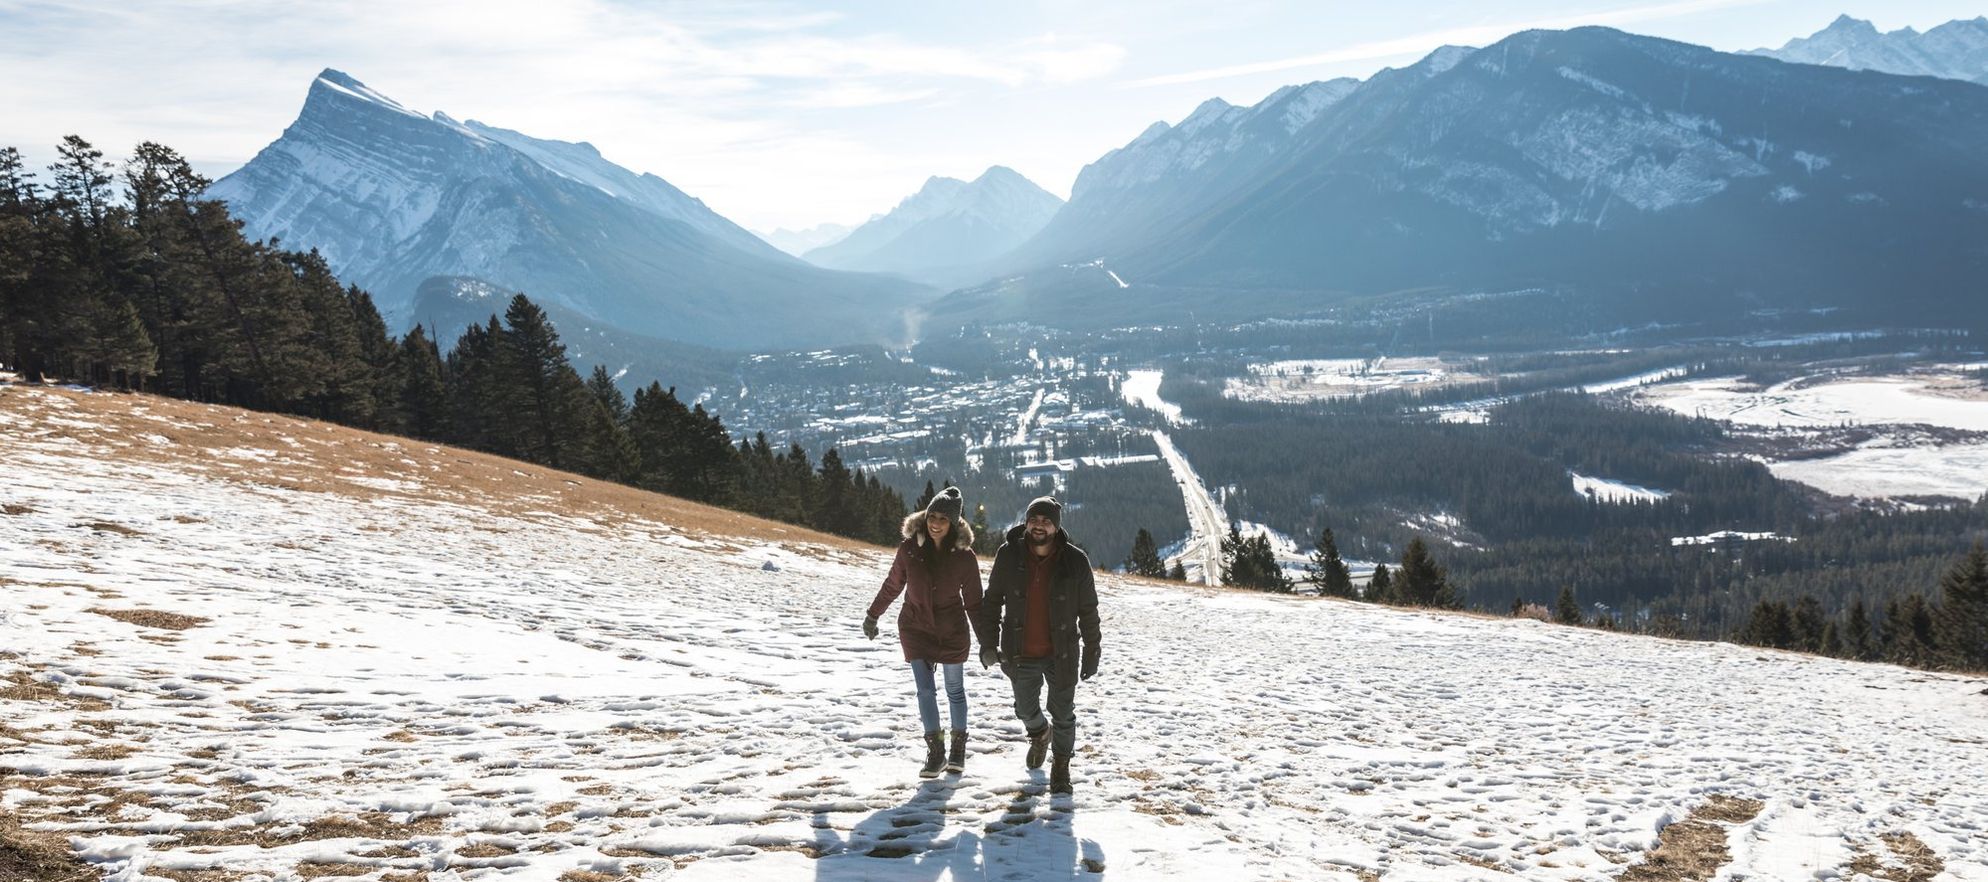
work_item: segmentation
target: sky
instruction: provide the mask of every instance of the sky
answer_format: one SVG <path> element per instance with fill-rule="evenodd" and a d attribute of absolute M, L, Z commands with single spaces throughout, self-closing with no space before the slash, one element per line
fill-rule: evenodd
<path fill-rule="evenodd" d="M 317 72 L 335 67 L 420 113 L 443 112 L 544 138 L 593 143 L 610 161 L 664 178 L 749 229 L 802 228 L 825 222 L 853 224 L 890 208 L 935 174 L 971 180 L 992 164 L 1010 167 L 1065 197 L 1082 167 L 1160 120 L 1177 121 L 1210 97 L 1250 105 L 1280 86 L 1403 67 L 1443 44 L 1484 46 L 1521 29 L 1602 25 L 1729 50 L 1777 47 L 1850 13 L 1889 31 L 1981 15 L 1981 0 L 1507 0 L 1399 0 L 1385 5 L 1327 0 L 1039 0 L 1005 3 L 933 3 L 922 0 L 858 0 L 848 3 L 451 0 L 144 0 L 0 0 L 0 146 L 16 146 L 37 169 L 48 164 L 62 135 L 79 133 L 115 158 L 148 139 L 174 147 L 215 178 L 242 165 L 293 121 Z"/>

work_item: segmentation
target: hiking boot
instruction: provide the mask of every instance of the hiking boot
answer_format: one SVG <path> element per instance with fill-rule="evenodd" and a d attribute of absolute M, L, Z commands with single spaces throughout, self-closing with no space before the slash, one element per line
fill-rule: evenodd
<path fill-rule="evenodd" d="M 965 730 L 954 729 L 952 733 L 952 740 L 945 768 L 949 772 L 963 772 L 966 755 L 966 746 L 967 734 Z"/>
<path fill-rule="evenodd" d="M 937 777 L 945 765 L 945 759 L 946 747 L 944 737 L 939 731 L 925 734 L 926 744 L 928 751 L 926 760 L 919 773 L 920 778 L 928 779 Z"/>
<path fill-rule="evenodd" d="M 1051 732 L 1051 728 L 1045 724 L 1041 729 L 1028 732 L 1029 746 L 1026 753 L 1025 762 L 1027 768 L 1031 770 L 1040 770 L 1049 751 Z"/>
<path fill-rule="evenodd" d="M 1072 794 L 1072 787 L 1069 768 L 1070 756 L 1066 754 L 1058 754 L 1053 761 L 1050 785 L 1050 793 L 1055 794 Z"/>

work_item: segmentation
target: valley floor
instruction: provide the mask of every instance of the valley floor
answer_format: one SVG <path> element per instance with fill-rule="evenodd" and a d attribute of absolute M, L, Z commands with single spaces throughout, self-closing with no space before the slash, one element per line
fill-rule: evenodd
<path fill-rule="evenodd" d="M 1026 773 L 1003 679 L 971 665 L 973 751 L 964 775 L 920 783 L 912 687 L 894 640 L 863 641 L 856 626 L 888 563 L 884 551 L 483 456 L 272 416 L 142 397 L 0 384 L 0 834 L 58 839 L 106 879 L 606 880 L 1224 879 L 1671 879 L 1688 858 L 1734 879 L 1988 879 L 1988 681 L 1713 644 L 1675 642 L 1511 620 L 1239 593 L 1102 576 L 1103 672 L 1080 688 L 1076 796 L 1051 798 L 1040 773 Z"/>

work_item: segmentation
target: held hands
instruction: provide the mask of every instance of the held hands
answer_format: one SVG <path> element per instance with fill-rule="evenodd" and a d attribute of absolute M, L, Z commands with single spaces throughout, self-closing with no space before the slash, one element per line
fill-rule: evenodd
<path fill-rule="evenodd" d="M 865 637 L 873 640 L 879 635 L 878 621 L 875 616 L 866 616 L 862 626 L 862 630 Z"/>
<path fill-rule="evenodd" d="M 991 647 L 983 647 L 980 653 L 980 659 L 984 668 L 994 667 L 1004 662 L 998 649 Z"/>
<path fill-rule="evenodd" d="M 1080 681 L 1086 681 L 1096 675 L 1101 654 L 1095 650 L 1088 650 L 1083 655 L 1080 671 Z"/>

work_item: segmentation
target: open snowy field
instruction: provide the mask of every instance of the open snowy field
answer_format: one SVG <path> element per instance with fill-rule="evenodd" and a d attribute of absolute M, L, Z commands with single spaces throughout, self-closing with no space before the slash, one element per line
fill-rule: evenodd
<path fill-rule="evenodd" d="M 1248 376 L 1228 379 L 1223 394 L 1232 399 L 1281 403 L 1299 403 L 1409 388 L 1431 390 L 1462 382 L 1475 382 L 1486 378 L 1476 374 L 1458 371 L 1457 366 L 1434 357 L 1389 357 L 1372 359 L 1312 359 L 1276 361 L 1249 365 Z"/>
<path fill-rule="evenodd" d="M 1850 426 L 1880 427 L 1878 435 L 1836 455 L 1768 462 L 1775 475 L 1813 486 L 1832 494 L 1868 498 L 1947 496 L 1971 501 L 1988 492 L 1988 439 L 1978 435 L 1951 437 L 1953 433 L 1988 433 L 1988 391 L 1955 370 L 1891 376 L 1842 378 L 1807 377 L 1764 388 L 1747 387 L 1736 378 L 1714 378 L 1650 385 L 1637 393 L 1638 400 L 1688 415 L 1726 420 L 1753 430 L 1802 435 Z"/>
<path fill-rule="evenodd" d="M 1644 402 L 1659 405 L 1684 415 L 1720 419 L 1755 427 L 1826 428 L 1847 425 L 1917 424 L 1988 433 L 1988 391 L 1957 376 L 1944 374 L 1915 374 L 1900 376 L 1830 378 L 1805 377 L 1762 388 L 1751 387 L 1732 377 L 1680 381 L 1643 387 L 1637 397 Z"/>
<path fill-rule="evenodd" d="M 965 775 L 919 782 L 912 688 L 893 640 L 863 641 L 856 625 L 886 566 L 885 552 L 485 456 L 282 418 L 150 398 L 0 386 L 0 830 L 69 850 L 105 879 L 216 882 L 334 877 L 364 880 L 958 880 L 1123 879 L 1668 880 L 1689 860 L 1732 880 L 1898 879 L 1988 880 L 1988 681 L 1719 645 L 1663 641 L 1509 620 L 1220 591 L 1100 576 L 1105 642 L 1101 675 L 1081 688 L 1075 798 L 1048 796 L 1043 774 L 1025 772 L 1003 680 L 977 668 L 968 675 L 976 739 Z M 0 838 L 0 879 L 19 849 Z"/>

